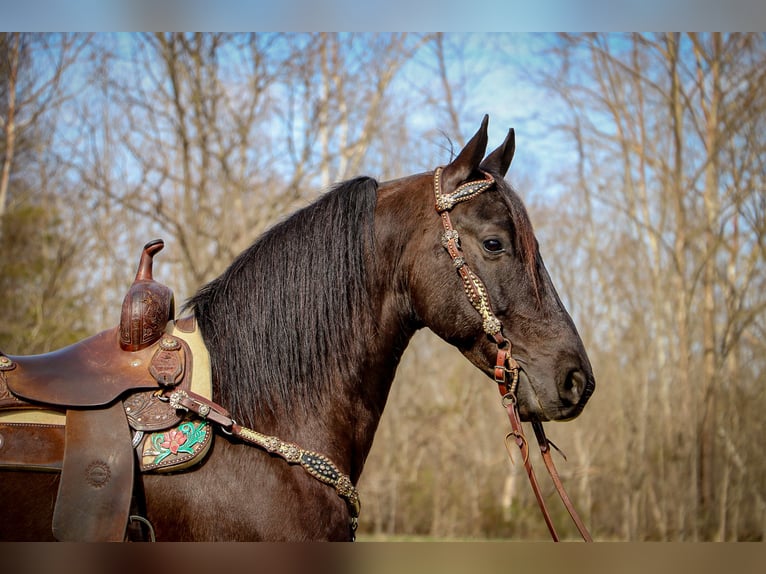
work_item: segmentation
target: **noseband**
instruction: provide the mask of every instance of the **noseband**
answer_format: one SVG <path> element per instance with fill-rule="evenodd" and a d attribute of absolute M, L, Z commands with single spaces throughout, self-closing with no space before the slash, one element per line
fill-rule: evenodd
<path fill-rule="evenodd" d="M 441 183 L 442 167 L 437 167 L 434 173 L 435 206 L 444 230 L 441 241 L 442 245 L 449 254 L 455 268 L 462 279 L 464 290 L 469 301 L 481 316 L 483 330 L 494 342 L 497 348 L 494 376 L 513 430 L 506 437 L 506 442 L 512 436 L 522 454 L 524 465 L 539 506 L 554 542 L 559 539 L 529 459 L 529 447 L 521 425 L 516 396 L 521 367 L 511 354 L 512 344 L 503 334 L 503 324 L 493 313 L 486 288 L 482 281 L 471 269 L 466 261 L 462 250 L 458 231 L 453 226 L 449 213 L 456 204 L 475 198 L 495 184 L 494 177 L 483 171 L 485 178 L 464 183 L 448 195 L 443 192 Z M 574 508 L 564 488 L 552 460 L 550 447 L 558 448 L 545 436 L 541 421 L 533 421 L 532 425 L 547 469 L 558 493 L 584 540 L 592 541 L 590 534 Z"/>

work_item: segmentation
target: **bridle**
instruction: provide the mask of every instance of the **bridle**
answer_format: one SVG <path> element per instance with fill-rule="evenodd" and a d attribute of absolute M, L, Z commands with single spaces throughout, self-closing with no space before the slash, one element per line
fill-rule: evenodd
<path fill-rule="evenodd" d="M 483 332 L 495 343 L 497 350 L 494 368 L 494 379 L 498 386 L 512 429 L 506 436 L 506 444 L 512 436 L 521 452 L 524 466 L 541 511 L 554 542 L 560 540 L 543 497 L 529 458 L 529 447 L 521 425 L 516 396 L 521 368 L 512 355 L 512 343 L 503 334 L 503 324 L 493 313 L 486 288 L 482 281 L 472 270 L 466 261 L 461 247 L 459 233 L 453 226 L 449 213 L 456 204 L 471 200 L 495 184 L 494 176 L 482 171 L 484 178 L 464 183 L 451 193 L 444 193 L 442 189 L 442 167 L 437 167 L 434 173 L 433 184 L 436 210 L 440 217 L 444 231 L 441 240 L 442 245 L 449 254 L 455 268 L 462 279 L 464 291 L 469 301 L 481 316 Z M 551 446 L 559 450 L 545 435 L 541 421 L 533 421 L 532 425 L 547 469 L 559 495 L 584 540 L 590 542 L 591 536 L 572 504 L 563 486 L 551 456 Z"/>

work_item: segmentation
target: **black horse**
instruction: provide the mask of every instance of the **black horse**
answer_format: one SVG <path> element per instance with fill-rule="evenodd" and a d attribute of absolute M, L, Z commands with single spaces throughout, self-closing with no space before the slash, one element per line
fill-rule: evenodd
<path fill-rule="evenodd" d="M 521 418 L 528 421 L 567 420 L 580 414 L 596 384 L 583 344 L 545 269 L 528 215 L 519 197 L 504 180 L 514 152 L 513 132 L 486 160 L 487 120 L 454 161 L 439 170 L 441 193 L 457 200 L 448 209 L 461 262 L 445 253 L 442 218 L 434 206 L 434 171 L 380 184 L 371 178 L 357 178 L 338 185 L 312 204 L 271 229 L 242 253 L 222 275 L 201 289 L 189 302 L 211 356 L 214 401 L 229 410 L 238 423 L 327 456 L 354 484 L 359 480 L 400 359 L 414 333 L 425 326 L 462 352 L 477 368 L 494 378 L 499 347 L 510 349 L 520 368 L 515 396 Z M 221 432 L 203 464 L 189 471 L 168 475 L 142 475 L 147 514 L 159 540 L 348 540 L 351 536 L 348 505 L 335 491 L 298 467 Z M 56 490 L 56 477 L 22 478 L 26 473 L 4 473 L 1 478 L 4 506 L 37 496 L 49 507 Z M 50 515 L 10 526 L 0 505 L 0 537 L 50 539 Z M 480 283 L 486 310 L 456 269 L 466 262 Z"/>

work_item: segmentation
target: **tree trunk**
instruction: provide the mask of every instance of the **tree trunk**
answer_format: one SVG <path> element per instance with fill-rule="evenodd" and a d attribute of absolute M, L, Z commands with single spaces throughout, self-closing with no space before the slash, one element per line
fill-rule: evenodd
<path fill-rule="evenodd" d="M 2 231 L 2 219 L 5 214 L 11 170 L 12 170 L 16 139 L 16 102 L 17 82 L 20 47 L 20 33 L 13 33 L 13 42 L 9 54 L 7 115 L 2 125 L 5 133 L 5 150 L 0 179 L 0 231 Z"/>

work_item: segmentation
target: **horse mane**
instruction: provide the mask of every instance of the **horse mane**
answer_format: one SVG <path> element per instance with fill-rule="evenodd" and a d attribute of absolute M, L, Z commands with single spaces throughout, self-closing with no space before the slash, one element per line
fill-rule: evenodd
<path fill-rule="evenodd" d="M 314 202 L 273 227 L 237 257 L 223 274 L 206 285 L 188 301 L 187 308 L 193 309 L 210 354 L 213 373 L 221 402 L 239 420 L 252 426 L 255 412 L 263 410 L 274 413 L 308 401 L 319 401 L 335 379 L 348 377 L 354 350 L 364 338 L 364 330 L 371 327 L 367 268 L 372 265 L 373 225 L 378 183 L 371 178 L 361 177 L 338 184 Z"/>

